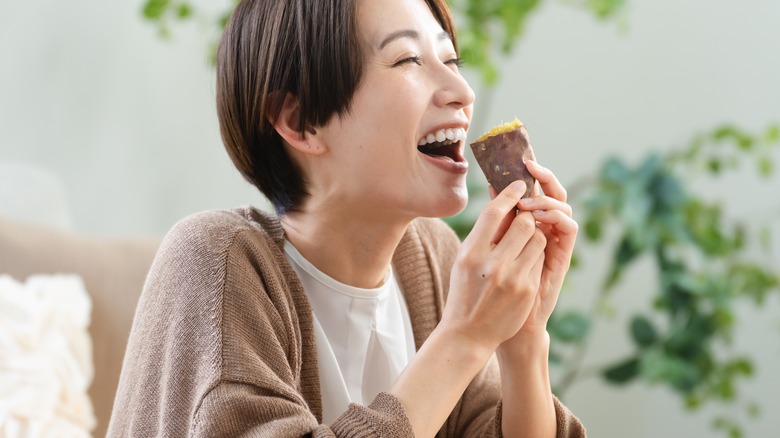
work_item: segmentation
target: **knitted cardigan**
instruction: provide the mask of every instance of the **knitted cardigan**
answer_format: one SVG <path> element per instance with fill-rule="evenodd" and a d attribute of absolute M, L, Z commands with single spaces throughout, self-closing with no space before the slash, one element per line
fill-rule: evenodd
<path fill-rule="evenodd" d="M 412 428 L 400 402 L 389 393 L 380 393 L 369 406 L 353 405 L 330 425 L 321 424 L 322 410 L 312 312 L 300 283 L 283 254 L 284 232 L 277 218 L 247 206 L 229 211 L 210 211 L 191 216 L 177 223 L 165 238 L 152 265 L 139 302 L 129 340 L 109 428 L 108 436 L 277 437 L 413 437 Z M 450 272 L 460 241 L 442 220 L 418 218 L 408 228 L 393 257 L 393 265 L 409 309 L 416 347 L 420 347 L 441 318 L 449 282 Z M 472 381 L 437 436 L 442 437 L 501 437 L 500 377 L 495 356 Z M 555 398 L 558 437 L 585 437 L 583 425 Z"/>

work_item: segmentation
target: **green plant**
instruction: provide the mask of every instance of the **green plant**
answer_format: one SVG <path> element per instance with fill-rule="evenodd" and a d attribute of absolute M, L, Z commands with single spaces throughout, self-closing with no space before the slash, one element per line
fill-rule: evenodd
<path fill-rule="evenodd" d="M 739 380 L 752 376 L 754 367 L 751 358 L 734 351 L 731 341 L 737 319 L 736 304 L 746 301 L 761 305 L 769 293 L 780 293 L 780 277 L 766 259 L 754 256 L 755 250 L 769 251 L 770 224 L 757 224 L 727 217 L 719 203 L 706 201 L 690 188 L 694 175 L 715 178 L 749 160 L 753 161 L 757 174 L 769 178 L 773 172 L 772 154 L 780 148 L 780 125 L 775 124 L 757 135 L 726 125 L 696 137 L 685 147 L 663 155 L 652 154 L 633 169 L 616 157 L 606 160 L 596 181 L 591 182 L 584 206 L 583 235 L 591 244 L 608 245 L 613 254 L 608 274 L 590 309 L 585 311 L 571 310 L 556 316 L 549 327 L 556 348 L 552 355 L 565 369 L 555 389 L 558 395 L 563 395 L 576 380 L 598 373 L 610 383 L 621 384 L 636 381 L 666 385 L 683 397 L 687 408 L 695 409 L 709 402 L 738 403 Z M 652 301 L 645 310 L 634 315 L 629 322 L 628 332 L 634 344 L 634 351 L 618 362 L 584 370 L 582 366 L 591 327 L 611 309 L 610 299 L 615 288 L 627 274 L 633 263 L 643 257 L 650 257 L 655 267 L 658 279 Z M 712 424 L 734 437 L 741 436 L 741 428 L 735 414 L 717 416 Z M 751 416 L 757 415 L 758 407 L 747 401 L 746 412 Z"/>

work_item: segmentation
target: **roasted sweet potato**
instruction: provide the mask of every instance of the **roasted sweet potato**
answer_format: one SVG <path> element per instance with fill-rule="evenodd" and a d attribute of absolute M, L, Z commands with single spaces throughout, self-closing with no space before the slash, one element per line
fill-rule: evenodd
<path fill-rule="evenodd" d="M 514 120 L 513 122 L 507 123 L 494 128 L 471 144 L 470 145 L 477 161 L 488 181 L 496 190 L 500 192 L 513 181 L 522 179 L 526 182 L 527 188 L 523 197 L 527 197 L 532 194 L 536 181 L 527 169 L 524 163 L 525 160 L 534 159 L 534 153 L 530 143 L 527 130 L 521 122 Z"/>

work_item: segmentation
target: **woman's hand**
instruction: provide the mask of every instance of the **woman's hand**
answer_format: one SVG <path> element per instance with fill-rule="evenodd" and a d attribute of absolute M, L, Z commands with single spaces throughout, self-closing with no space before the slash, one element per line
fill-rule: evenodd
<path fill-rule="evenodd" d="M 545 235 L 546 241 L 539 288 L 534 296 L 534 302 L 520 330 L 512 337 L 500 345 L 496 351 L 501 371 L 502 397 L 506 411 L 518 413 L 511 416 L 503 416 L 502 427 L 504 436 L 523 437 L 551 437 L 556 435 L 556 419 L 549 379 L 548 359 L 549 355 L 549 336 L 545 328 L 557 301 L 565 275 L 569 267 L 578 228 L 577 223 L 573 220 L 571 207 L 566 202 L 566 192 L 553 173 L 531 161 L 527 161 L 527 167 L 545 194 L 541 196 L 537 187 L 532 197 L 519 201 L 520 214 L 532 214 L 535 220 L 535 226 Z"/>
<path fill-rule="evenodd" d="M 572 217 L 572 208 L 566 203 L 567 197 L 566 191 L 552 172 L 533 161 L 528 161 L 526 165 L 531 174 L 536 178 L 544 194 L 540 196 L 538 188 L 532 197 L 521 200 L 519 206 L 522 212 L 531 212 L 546 238 L 547 244 L 545 249 L 544 266 L 541 273 L 540 287 L 534 304 L 522 328 L 520 333 L 538 334 L 546 330 L 546 325 L 556 305 L 565 276 L 569 268 L 579 226 Z"/>
<path fill-rule="evenodd" d="M 482 212 L 469 236 L 464 240 L 453 267 L 449 295 L 440 326 L 469 346 L 489 355 L 502 343 L 516 334 L 524 325 L 535 304 L 540 286 L 545 259 L 546 237 L 531 212 L 517 210 L 521 197 L 525 190 L 525 183 L 517 180 L 492 199 Z"/>

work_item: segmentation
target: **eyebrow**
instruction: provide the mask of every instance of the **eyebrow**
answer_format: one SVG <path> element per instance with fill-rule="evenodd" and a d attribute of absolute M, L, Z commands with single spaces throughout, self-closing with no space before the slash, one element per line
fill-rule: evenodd
<path fill-rule="evenodd" d="M 396 31 L 387 36 L 379 45 L 379 50 L 381 50 L 390 43 L 395 40 L 402 38 L 410 38 L 416 40 L 421 39 L 419 34 L 416 30 L 408 29 Z M 437 40 L 452 40 L 451 35 L 445 31 L 441 31 L 437 36 Z"/>

